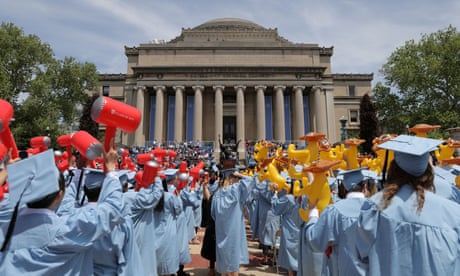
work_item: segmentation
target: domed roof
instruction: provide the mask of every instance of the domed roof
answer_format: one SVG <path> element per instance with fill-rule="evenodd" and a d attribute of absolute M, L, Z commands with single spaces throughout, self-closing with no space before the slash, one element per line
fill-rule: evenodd
<path fill-rule="evenodd" d="M 256 30 L 265 30 L 267 29 L 263 27 L 248 20 L 241 19 L 237 18 L 219 18 L 217 19 L 211 20 L 204 23 L 192 29 L 193 30 L 231 30 L 235 29 Z"/>

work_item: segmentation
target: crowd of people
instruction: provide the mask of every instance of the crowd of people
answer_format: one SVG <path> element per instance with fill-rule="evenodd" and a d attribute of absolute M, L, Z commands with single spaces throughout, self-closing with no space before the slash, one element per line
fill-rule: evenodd
<path fill-rule="evenodd" d="M 0 203 L 0 275 L 148 275 L 188 275 L 183 266 L 191 262 L 189 243 L 201 244 L 201 256 L 209 261 L 209 275 L 238 275 L 241 266 L 249 263 L 248 245 L 245 225 L 249 224 L 253 240 L 258 241 L 263 253 L 262 266 L 277 265 L 293 275 L 460 275 L 460 192 L 454 182 L 455 176 L 451 169 L 438 166 L 430 153 L 443 141 L 406 135 L 402 135 L 381 144 L 380 148 L 394 152 L 394 158 L 389 167 L 384 183 L 366 168 L 339 171 L 329 175 L 331 195 L 329 206 L 322 210 L 308 195 L 295 193 L 292 181 L 287 181 L 288 189 L 277 187 L 276 183 L 259 177 L 263 170 L 260 163 L 250 162 L 247 167 L 225 167 L 212 157 L 212 153 L 194 145 L 183 145 L 186 155 L 178 157 L 176 166 L 161 164 L 155 166 L 145 163 L 136 165 L 138 172 L 121 168 L 119 150 L 112 148 L 104 154 L 104 169 L 90 168 L 90 162 L 77 162 L 64 171 L 58 171 L 53 151 L 48 150 L 21 160 L 3 160 L 0 175 L 0 184 L 10 187 Z M 206 161 L 197 176 L 191 173 L 199 161 Z M 203 240 L 198 239 L 198 231 L 201 227 L 206 229 Z M 309 174 L 309 183 L 313 183 L 314 176 Z M 179 161 L 185 162 L 187 169 L 182 168 Z"/>

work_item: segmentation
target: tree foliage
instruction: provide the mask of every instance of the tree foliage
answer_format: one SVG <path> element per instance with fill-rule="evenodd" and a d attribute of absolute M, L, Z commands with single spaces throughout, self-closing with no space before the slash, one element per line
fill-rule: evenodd
<path fill-rule="evenodd" d="M 367 141 L 361 145 L 361 151 L 364 153 L 372 153 L 372 146 L 373 146 L 372 142 L 374 138 L 378 136 L 379 132 L 379 122 L 377 118 L 376 111 L 376 106 L 371 100 L 370 96 L 366 93 L 362 98 L 360 104 L 360 132 L 359 137 Z"/>
<path fill-rule="evenodd" d="M 46 43 L 41 42 L 40 38 L 35 35 L 25 35 L 23 30 L 10 23 L 2 23 L 0 27 L 0 86 L 1 98 L 10 102 L 14 107 L 14 121 L 10 126 L 19 148 L 23 149 L 28 147 L 31 137 L 50 134 L 53 141 L 60 135 L 69 132 L 71 126 L 81 115 L 81 107 L 89 98 L 87 92 L 94 89 L 98 81 L 98 75 L 95 65 L 91 63 L 81 63 L 70 57 L 66 57 L 62 60 L 56 59 L 50 46 Z"/>
<path fill-rule="evenodd" d="M 458 126 L 460 119 L 460 35 L 456 28 L 451 26 L 447 28 L 421 37 L 420 41 L 409 40 L 404 45 L 393 52 L 381 69 L 386 84 L 377 84 L 373 92 L 378 105 L 378 116 L 385 130 L 392 133 L 401 133 L 402 127 L 411 126 L 421 123 L 436 125 L 441 125 L 444 129 Z"/>

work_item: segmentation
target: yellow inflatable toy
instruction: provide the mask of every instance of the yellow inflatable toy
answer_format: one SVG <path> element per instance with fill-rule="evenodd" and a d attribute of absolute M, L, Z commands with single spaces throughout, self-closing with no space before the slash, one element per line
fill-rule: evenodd
<path fill-rule="evenodd" d="M 450 138 L 448 138 L 445 145 L 443 144 L 439 145 L 439 150 L 435 150 L 434 152 L 437 159 L 438 160 L 440 161 L 440 165 L 442 166 L 444 161 L 445 160 L 453 158 L 454 153 L 456 148 L 460 148 L 460 141 L 456 141 Z"/>
<path fill-rule="evenodd" d="M 297 161 L 293 163 L 304 165 L 308 164 L 310 159 L 310 153 L 308 149 L 296 150 L 296 146 L 293 144 L 289 144 L 287 150 L 287 157 L 293 161 Z"/>
<path fill-rule="evenodd" d="M 358 146 L 366 141 L 364 139 L 360 139 L 352 138 L 353 139 L 348 139 L 344 141 L 344 144 L 349 146 L 345 150 L 343 154 L 345 159 L 347 163 L 347 170 L 351 170 L 359 168 L 358 155 Z"/>
<path fill-rule="evenodd" d="M 299 140 L 303 140 L 308 142 L 307 148 L 310 153 L 310 158 L 309 163 L 318 160 L 319 156 L 319 149 L 318 142 L 322 139 L 326 137 L 326 135 L 321 133 L 317 133 L 311 132 L 305 135 L 306 136 L 299 137 Z"/>
<path fill-rule="evenodd" d="M 321 160 L 312 163 L 303 171 L 310 171 L 313 175 L 313 182 L 308 185 L 304 185 L 303 190 L 304 194 L 308 195 L 309 204 L 314 204 L 312 203 L 317 202 L 316 206 L 320 213 L 321 213 L 326 206 L 330 204 L 332 199 L 328 181 L 327 179 L 328 171 L 334 166 L 340 163 L 340 160 L 334 161 Z M 310 211 L 300 208 L 299 213 L 300 217 L 306 222 L 310 219 L 308 217 Z"/>
<path fill-rule="evenodd" d="M 408 131 L 411 132 L 415 133 L 416 136 L 421 137 L 427 137 L 427 133 L 436 129 L 438 129 L 442 127 L 439 125 L 420 124 L 416 124 L 416 125 L 410 128 L 408 128 Z"/>
<path fill-rule="evenodd" d="M 343 161 L 343 151 L 344 149 L 343 144 L 335 146 L 336 147 L 332 148 L 332 145 L 326 137 L 323 137 L 319 142 L 319 152 L 320 160 L 336 161 L 339 160 L 342 162 L 332 168 L 334 170 L 341 169 L 345 170 L 347 165 L 345 161 L 344 159 Z"/>

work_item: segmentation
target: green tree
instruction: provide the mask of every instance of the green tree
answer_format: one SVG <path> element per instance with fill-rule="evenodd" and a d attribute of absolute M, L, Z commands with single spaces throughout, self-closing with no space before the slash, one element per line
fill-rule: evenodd
<path fill-rule="evenodd" d="M 18 147 L 22 149 L 29 147 L 30 138 L 42 135 L 51 135 L 52 141 L 60 135 L 69 132 L 71 126 L 81 115 L 79 111 L 88 98 L 88 91 L 94 90 L 98 81 L 98 75 L 95 65 L 91 63 L 81 63 L 70 57 L 66 57 L 62 60 L 56 59 L 49 45 L 40 41 L 36 35 L 24 35 L 23 30 L 10 23 L 2 23 L 0 27 L 0 85 L 1 97 L 14 105 L 14 121 L 10 125 Z"/>
<path fill-rule="evenodd" d="M 86 131 L 94 137 L 98 139 L 100 139 L 99 134 L 99 124 L 92 120 L 91 116 L 91 112 L 92 106 L 94 102 L 99 96 L 99 94 L 95 93 L 94 93 L 91 98 L 88 98 L 83 108 L 82 116 L 80 118 L 80 130 L 84 130 Z"/>
<path fill-rule="evenodd" d="M 421 123 L 440 125 L 444 128 L 457 127 L 460 121 L 460 35 L 456 28 L 449 26 L 448 28 L 426 35 L 422 35 L 421 39 L 417 42 L 413 40 L 407 41 L 405 45 L 395 50 L 381 69 L 386 85 L 378 84 L 373 91 L 378 104 L 378 114 L 382 124 L 388 132 L 401 133 L 401 126 L 411 126 Z"/>
<path fill-rule="evenodd" d="M 361 145 L 361 152 L 369 154 L 373 152 L 372 149 L 373 144 L 372 143 L 373 139 L 378 136 L 379 128 L 379 122 L 377 118 L 376 111 L 376 106 L 371 100 L 370 96 L 366 93 L 362 98 L 360 104 L 360 132 L 359 137 L 367 141 Z"/>

